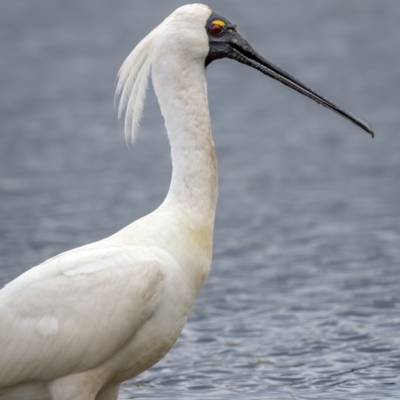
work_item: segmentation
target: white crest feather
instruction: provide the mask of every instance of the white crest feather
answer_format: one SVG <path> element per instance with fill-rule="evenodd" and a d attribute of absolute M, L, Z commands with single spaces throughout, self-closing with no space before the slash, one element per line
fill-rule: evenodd
<path fill-rule="evenodd" d="M 116 101 L 119 100 L 118 114 L 118 118 L 121 119 L 125 113 L 125 127 L 124 129 L 126 141 L 134 142 L 136 137 L 137 131 L 139 127 L 143 109 L 147 86 L 152 64 L 152 56 L 153 42 L 158 30 L 157 27 L 139 43 L 126 59 L 120 69 L 117 78 L 118 80 L 116 92 Z"/>

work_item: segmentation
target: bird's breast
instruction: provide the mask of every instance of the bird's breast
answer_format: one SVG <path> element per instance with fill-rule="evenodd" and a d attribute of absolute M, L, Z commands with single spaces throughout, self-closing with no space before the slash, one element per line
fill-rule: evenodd
<path fill-rule="evenodd" d="M 156 311 L 140 328 L 121 351 L 109 361 L 111 365 L 106 366 L 115 371 L 112 381 L 120 382 L 133 377 L 141 373 L 149 368 L 163 358 L 176 342 L 184 326 L 189 315 L 195 299 L 184 276 L 175 276 L 172 274 L 167 278 L 168 280 L 159 308 Z"/>

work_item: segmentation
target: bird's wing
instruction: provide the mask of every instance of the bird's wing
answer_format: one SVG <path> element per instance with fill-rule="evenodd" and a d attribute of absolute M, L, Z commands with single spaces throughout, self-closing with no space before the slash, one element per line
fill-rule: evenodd
<path fill-rule="evenodd" d="M 57 376 L 92 367 L 100 363 L 123 346 L 135 333 L 140 326 L 150 317 L 162 300 L 169 267 L 176 267 L 176 262 L 168 252 L 153 248 L 122 246 L 101 248 L 94 246 L 86 246 L 62 254 L 28 271 L 10 283 L 0 291 L 0 387 L 28 379 L 45 379 L 50 376 Z"/>

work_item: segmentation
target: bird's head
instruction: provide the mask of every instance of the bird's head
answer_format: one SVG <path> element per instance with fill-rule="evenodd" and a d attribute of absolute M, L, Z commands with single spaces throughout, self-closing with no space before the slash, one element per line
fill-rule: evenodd
<path fill-rule="evenodd" d="M 237 30 L 237 26 L 221 15 L 216 13 L 207 6 L 200 4 L 190 4 L 177 9 L 146 37 L 138 45 L 128 57 L 119 71 L 117 93 L 120 97 L 119 116 L 127 109 L 125 117 L 125 135 L 133 139 L 140 119 L 147 82 L 147 77 L 151 69 L 153 55 L 160 62 L 165 64 L 165 68 L 174 66 L 168 65 L 168 60 L 174 59 L 174 55 L 178 56 L 179 61 L 188 65 L 200 65 L 206 67 L 213 61 L 224 58 L 229 58 L 251 67 L 276 80 L 337 113 L 355 124 L 374 137 L 374 133 L 368 125 L 351 113 L 311 89 L 289 74 L 265 59 L 249 44 Z"/>

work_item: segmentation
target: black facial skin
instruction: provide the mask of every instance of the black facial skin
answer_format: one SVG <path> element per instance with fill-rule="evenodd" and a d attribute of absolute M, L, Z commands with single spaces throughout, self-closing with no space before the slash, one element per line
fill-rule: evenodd
<path fill-rule="evenodd" d="M 212 13 L 206 24 L 206 30 L 208 34 L 209 40 L 210 50 L 205 63 L 206 67 L 213 61 L 218 59 L 225 58 L 225 57 L 230 58 L 229 55 L 231 53 L 230 42 L 233 38 L 231 34 L 236 33 L 236 26 L 218 14 Z M 224 21 L 226 25 L 222 28 L 222 32 L 218 35 L 214 35 L 209 31 L 215 20 L 219 20 Z"/>
<path fill-rule="evenodd" d="M 339 114 L 370 134 L 373 139 L 374 133 L 368 125 L 348 111 L 342 108 L 316 92 L 265 59 L 257 52 L 251 46 L 236 30 L 236 26 L 220 15 L 215 13 L 212 13 L 206 24 L 205 28 L 208 34 L 210 50 L 205 62 L 206 68 L 212 61 L 223 58 L 230 58 L 252 67 L 258 70 L 264 74 L 273 78 L 324 106 Z M 213 35 L 210 29 L 214 20 L 221 20 L 226 24 L 218 35 Z"/>

